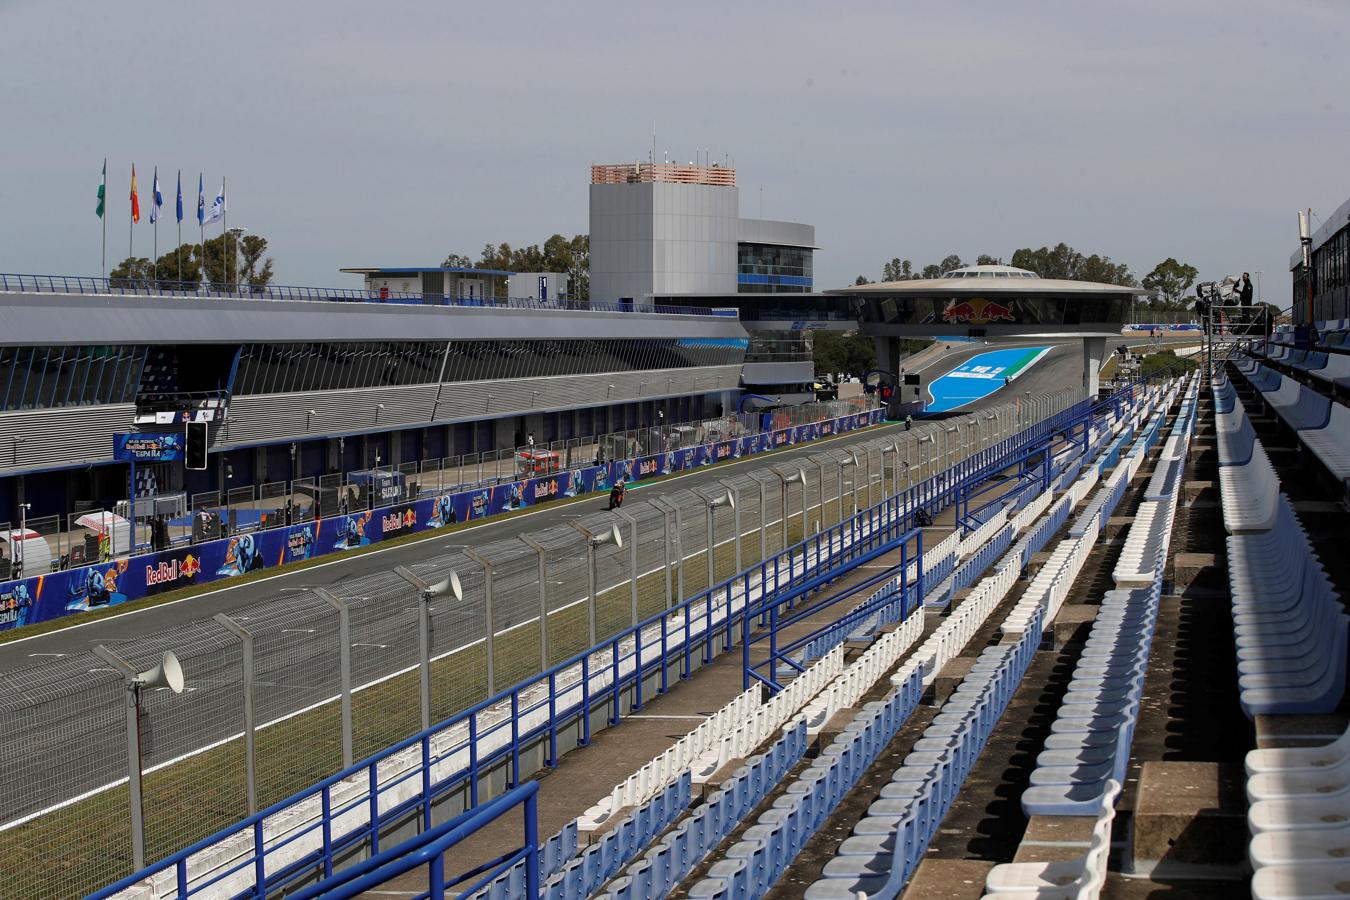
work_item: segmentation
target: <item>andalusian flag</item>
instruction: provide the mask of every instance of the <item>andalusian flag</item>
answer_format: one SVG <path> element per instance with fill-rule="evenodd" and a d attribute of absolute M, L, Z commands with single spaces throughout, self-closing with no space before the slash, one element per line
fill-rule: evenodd
<path fill-rule="evenodd" d="M 131 204 L 131 220 L 133 224 L 138 223 L 140 219 L 140 213 L 139 202 L 137 194 L 137 189 L 135 168 L 133 163 L 131 174 L 130 202 Z"/>
<path fill-rule="evenodd" d="M 104 216 L 105 208 L 106 168 L 106 157 L 105 159 L 102 171 L 102 175 L 99 187 L 97 193 L 96 215 L 101 218 Z"/>

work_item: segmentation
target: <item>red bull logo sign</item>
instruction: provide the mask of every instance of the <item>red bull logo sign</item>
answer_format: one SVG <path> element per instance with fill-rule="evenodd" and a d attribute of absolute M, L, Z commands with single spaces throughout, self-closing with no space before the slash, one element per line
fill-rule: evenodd
<path fill-rule="evenodd" d="M 1002 322 L 1017 322 L 1016 315 L 1011 307 L 995 301 L 978 298 L 967 300 L 949 301 L 942 313 L 944 323 L 981 325 Z"/>

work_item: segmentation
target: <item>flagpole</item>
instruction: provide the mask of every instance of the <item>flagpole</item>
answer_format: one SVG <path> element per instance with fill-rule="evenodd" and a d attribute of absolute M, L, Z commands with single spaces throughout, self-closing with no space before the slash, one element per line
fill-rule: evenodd
<path fill-rule="evenodd" d="M 104 196 L 102 201 L 105 207 L 100 217 L 102 225 L 102 275 L 106 279 L 108 274 L 108 270 L 106 264 L 106 225 L 107 221 L 106 198 L 107 194 L 106 187 L 106 156 L 103 166 L 103 190 Z"/>
<path fill-rule="evenodd" d="M 152 230 L 153 234 L 152 243 L 152 256 L 151 260 L 153 279 L 158 283 L 158 275 L 157 262 L 158 258 L 157 249 L 157 228 L 160 211 L 158 204 L 160 193 L 157 175 L 157 166 L 155 166 L 152 181 L 152 191 L 151 202 L 153 214 Z"/>
<path fill-rule="evenodd" d="M 129 258 L 134 256 L 133 250 L 134 242 L 134 206 L 129 207 Z M 134 191 L 134 164 L 133 166 L 133 193 Z"/>
<path fill-rule="evenodd" d="M 227 234 L 226 222 L 227 218 L 227 210 L 226 181 L 223 175 L 221 192 L 222 204 L 221 212 L 222 230 L 222 242 L 223 258 L 225 270 L 226 288 L 227 294 L 232 290 L 233 274 L 229 267 L 229 249 L 226 238 Z"/>

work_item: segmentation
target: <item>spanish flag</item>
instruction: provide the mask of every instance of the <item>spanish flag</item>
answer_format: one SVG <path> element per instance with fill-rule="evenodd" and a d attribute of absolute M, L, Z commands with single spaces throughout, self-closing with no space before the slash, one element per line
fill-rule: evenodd
<path fill-rule="evenodd" d="M 132 164 L 130 196 L 131 210 L 131 219 L 133 224 L 138 223 L 140 219 L 140 211 L 137 193 L 135 168 Z"/>

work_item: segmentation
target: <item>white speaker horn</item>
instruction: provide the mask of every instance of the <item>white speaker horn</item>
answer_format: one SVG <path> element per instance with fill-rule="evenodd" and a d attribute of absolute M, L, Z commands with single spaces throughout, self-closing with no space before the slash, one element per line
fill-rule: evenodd
<path fill-rule="evenodd" d="M 463 592 L 461 583 L 456 571 L 451 570 L 447 578 L 432 587 L 432 593 L 438 596 L 442 596 L 448 593 L 457 601 L 462 601 L 463 597 Z"/>
<path fill-rule="evenodd" d="M 176 693 L 181 693 L 184 688 L 184 675 L 179 660 L 173 652 L 165 651 L 160 664 L 136 676 L 135 683 L 143 689 L 152 688 L 167 687 Z"/>
<path fill-rule="evenodd" d="M 613 543 L 620 549 L 623 547 L 623 539 L 621 531 L 617 525 L 613 525 L 611 528 L 611 535 Z"/>

